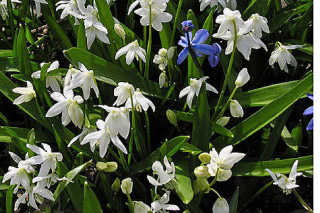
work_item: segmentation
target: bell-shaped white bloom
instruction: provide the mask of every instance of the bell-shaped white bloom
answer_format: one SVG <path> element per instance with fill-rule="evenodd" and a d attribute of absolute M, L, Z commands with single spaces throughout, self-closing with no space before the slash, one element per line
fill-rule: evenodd
<path fill-rule="evenodd" d="M 121 56 L 125 54 L 126 54 L 126 64 L 130 65 L 132 62 L 135 57 L 137 59 L 135 60 L 139 60 L 138 56 L 139 57 L 141 58 L 143 62 L 146 62 L 146 56 L 145 58 L 146 52 L 143 48 L 142 49 L 139 45 L 137 40 L 136 40 L 123 47 L 116 53 L 115 58 L 116 59 L 117 59 Z"/>
<path fill-rule="evenodd" d="M 67 125 L 72 121 L 76 127 L 82 128 L 80 127 L 82 126 L 84 119 L 84 115 L 79 105 L 80 104 L 84 101 L 82 97 L 78 95 L 74 97 L 74 94 L 72 90 L 68 90 L 64 89 L 63 94 L 63 96 L 60 92 L 55 92 L 51 94 L 51 98 L 58 102 L 51 107 L 46 114 L 46 117 L 52 117 L 62 113 L 62 118 L 61 116 L 62 123 L 65 127 Z"/>
<path fill-rule="evenodd" d="M 150 107 L 151 107 L 154 113 L 155 109 L 155 105 L 147 98 L 142 94 L 139 88 L 137 88 L 137 89 L 132 96 L 133 103 L 131 103 L 131 98 L 129 99 L 127 99 L 125 106 L 127 108 L 132 108 L 132 104 L 137 111 L 142 112 L 142 108 L 145 111 L 147 111 L 150 105 Z"/>
<path fill-rule="evenodd" d="M 38 201 L 39 199 L 35 199 L 35 198 L 40 196 L 41 197 L 54 201 L 53 194 L 50 190 L 46 189 L 44 184 L 41 184 L 39 183 L 35 186 L 31 186 L 33 187 L 27 186 L 29 187 L 25 188 L 26 191 L 19 197 L 15 203 L 14 210 L 17 211 L 20 204 L 22 203 L 26 203 L 27 200 L 29 205 L 35 209 L 37 210 L 41 210 L 37 207 L 36 200 Z"/>
<path fill-rule="evenodd" d="M 52 173 L 56 169 L 57 165 L 57 161 L 62 161 L 63 157 L 61 153 L 57 152 L 52 152 L 51 148 L 48 144 L 42 143 L 43 149 L 35 145 L 27 144 L 27 148 L 31 149 L 34 153 L 39 154 L 36 156 L 34 156 L 26 160 L 25 159 L 25 164 L 32 165 L 37 165 L 41 164 L 41 167 L 38 176 L 41 177 L 48 175 L 51 168 Z"/>
<path fill-rule="evenodd" d="M 157 175 L 157 180 L 151 176 L 148 175 L 147 178 L 150 183 L 155 186 L 160 186 L 168 183 L 175 178 L 175 167 L 173 162 L 170 164 L 167 158 L 167 156 L 165 156 L 164 159 L 164 164 L 166 168 L 166 170 L 165 171 L 162 165 L 159 161 L 155 161 L 152 166 L 153 173 Z"/>
<path fill-rule="evenodd" d="M 84 137 L 80 144 L 83 145 L 90 142 L 90 146 L 92 153 L 95 149 L 95 145 L 99 143 L 99 154 L 102 159 L 105 155 L 107 151 L 110 141 L 112 141 L 114 145 L 127 155 L 127 151 L 125 147 L 118 137 L 117 135 L 113 135 L 105 121 L 104 121 L 100 119 L 96 122 L 97 128 L 98 126 L 99 131 L 93 132 Z"/>
<path fill-rule="evenodd" d="M 134 89 L 133 85 L 130 84 L 126 82 L 119 82 L 117 87 L 114 90 L 114 96 L 118 97 L 117 98 L 117 99 L 113 105 L 119 106 L 120 105 L 121 105 L 127 101 L 127 99 L 131 99 L 130 98 L 134 93 Z"/>
<path fill-rule="evenodd" d="M 190 78 L 190 85 L 180 91 L 179 98 L 185 97 L 183 96 L 188 95 L 187 98 L 187 103 L 190 109 L 192 108 L 192 103 L 194 96 L 194 95 L 198 96 L 203 82 L 204 81 L 209 78 L 208 76 L 204 76 L 197 80 L 196 78 Z M 211 91 L 215 93 L 218 93 L 218 91 L 211 85 L 207 83 L 206 84 L 206 90 Z"/>
<path fill-rule="evenodd" d="M 9 1 L 5 0 L 1 0 L 0 3 L 0 14 L 3 20 L 5 21 L 8 16 L 7 6 L 7 2 Z M 21 1 L 17 0 L 11 0 L 12 6 L 13 8 L 13 3 L 21 3 Z"/>
<path fill-rule="evenodd" d="M 236 100 L 231 100 L 230 103 L 230 112 L 232 116 L 236 118 L 241 117 L 243 117 L 244 113 L 243 109 L 239 102 Z"/>
<path fill-rule="evenodd" d="M 57 174 L 56 173 L 52 173 L 50 174 L 49 174 L 45 176 L 41 177 L 42 176 L 38 176 L 32 179 L 33 184 L 34 183 L 38 183 L 39 182 L 40 184 L 47 185 L 45 186 L 49 189 L 51 185 L 53 185 L 59 181 L 61 181 L 65 180 L 70 182 L 74 182 L 65 177 L 59 178 Z"/>
<path fill-rule="evenodd" d="M 210 152 L 211 159 L 210 162 L 207 166 L 209 170 L 210 175 L 213 176 L 217 176 L 217 181 L 225 181 L 229 179 L 232 175 L 231 169 L 235 163 L 236 163 L 242 159 L 245 155 L 246 154 L 235 152 L 231 153 L 233 148 L 231 144 L 222 149 L 219 154 L 217 152 L 214 147 Z M 217 173 L 218 170 L 218 175 Z"/>
<path fill-rule="evenodd" d="M 86 127 L 85 124 L 82 128 L 82 132 L 78 135 L 73 138 L 69 143 L 68 146 L 69 147 L 75 142 L 79 139 L 80 142 L 82 142 L 82 141 L 86 135 L 87 135 L 91 133 L 96 131 L 96 128 L 92 127 Z"/>
<path fill-rule="evenodd" d="M 150 206 L 147 205 L 141 201 L 134 201 L 134 213 L 147 213 L 151 211 L 151 210 Z"/>
<path fill-rule="evenodd" d="M 262 36 L 262 31 L 267 32 L 265 33 L 270 33 L 268 25 L 268 20 L 264 17 L 260 16 L 259 14 L 255 13 L 256 14 L 252 14 L 250 18 L 245 22 L 245 26 L 246 30 L 251 31 L 253 31 L 260 39 Z"/>
<path fill-rule="evenodd" d="M 80 70 L 73 68 L 73 67 L 71 64 L 70 67 L 68 70 L 66 75 L 64 79 L 64 87 L 68 86 L 70 83 L 74 78 L 77 74 L 81 72 Z"/>
<path fill-rule="evenodd" d="M 287 65 L 288 64 L 289 64 L 295 67 L 297 66 L 297 62 L 293 55 L 288 51 L 294 49 L 303 47 L 300 45 L 294 45 L 286 46 L 279 43 L 278 47 L 272 52 L 269 60 L 269 64 L 273 67 L 274 63 L 278 62 L 279 65 L 281 70 L 283 70 L 288 73 L 289 71 Z"/>
<path fill-rule="evenodd" d="M 124 29 L 120 24 L 121 23 L 115 23 L 114 26 L 114 30 L 119 37 L 123 39 L 125 39 L 126 33 Z"/>
<path fill-rule="evenodd" d="M 224 198 L 220 197 L 219 197 L 214 204 L 212 210 L 213 213 L 229 213 L 229 207 L 228 203 Z"/>
<path fill-rule="evenodd" d="M 233 11 L 228 8 L 224 8 L 223 13 L 223 15 L 219 15 L 216 19 L 216 23 L 220 24 L 220 26 L 216 35 L 223 36 L 228 30 L 233 34 L 235 33 L 234 24 L 235 22 L 237 32 L 239 32 L 239 28 L 242 27 L 246 26 L 245 25 L 244 21 L 242 20 L 240 12 L 237 10 Z"/>
<path fill-rule="evenodd" d="M 15 188 L 13 193 L 17 193 L 18 189 L 19 189 L 20 185 L 25 188 L 30 186 L 30 181 L 28 175 L 30 173 L 34 173 L 35 171 L 33 167 L 29 165 L 25 164 L 25 161 L 22 161 L 20 157 L 15 154 L 11 152 L 9 152 L 10 155 L 13 160 L 18 164 L 18 168 L 10 166 L 9 165 L 8 172 L 5 174 L 4 174 L 2 182 L 3 183 L 10 179 L 10 185 L 14 185 L 17 184 L 17 186 Z M 26 158 L 27 160 L 27 155 Z"/>
<path fill-rule="evenodd" d="M 12 91 L 16 93 L 21 94 L 21 96 L 20 96 L 13 101 L 13 104 L 17 105 L 21 104 L 25 102 L 29 102 L 31 100 L 36 97 L 36 92 L 34 91 L 32 83 L 31 84 L 28 80 L 27 83 L 27 87 L 18 87 L 13 89 Z"/>
<path fill-rule="evenodd" d="M 164 86 L 166 86 L 167 80 L 167 78 L 166 71 L 163 71 L 159 76 L 159 87 L 162 88 Z"/>
<path fill-rule="evenodd" d="M 82 4 L 84 7 L 85 1 L 86 0 L 62 0 L 58 2 L 57 1 L 56 6 L 57 6 L 56 11 L 61 10 L 63 10 L 61 14 L 60 19 L 64 19 L 66 16 L 70 15 L 76 17 L 74 18 L 82 19 L 84 18 L 79 10 L 79 8 L 78 4 Z"/>
<path fill-rule="evenodd" d="M 248 72 L 247 68 L 243 68 L 239 73 L 235 82 L 236 87 L 241 87 L 247 83 L 250 79 L 250 76 Z"/>
<path fill-rule="evenodd" d="M 283 191 L 283 193 L 288 194 L 290 194 L 293 189 L 298 187 L 300 186 L 296 184 L 296 177 L 302 175 L 302 173 L 297 172 L 298 160 L 296 160 L 293 165 L 291 171 L 289 175 L 289 177 L 287 177 L 284 175 L 279 173 L 276 175 L 271 171 L 268 169 L 265 170 L 270 174 L 270 175 L 274 181 L 273 185 L 278 185 Z"/>
<path fill-rule="evenodd" d="M 224 8 L 227 6 L 225 0 L 199 0 L 200 4 L 201 2 L 200 7 L 200 11 L 202 11 L 208 6 L 212 7 L 211 8 L 215 6 L 217 6 L 218 8 L 219 4 Z"/>
<path fill-rule="evenodd" d="M 128 136 L 130 131 L 130 121 L 128 117 L 126 115 L 121 109 L 122 108 L 111 107 L 104 105 L 100 105 L 98 106 L 104 109 L 109 113 L 105 120 L 106 124 L 109 128 L 110 131 L 112 135 L 115 135 L 120 134 L 123 138 L 127 139 Z"/>
<path fill-rule="evenodd" d="M 169 202 L 170 198 L 170 191 L 166 191 L 162 197 L 158 200 L 154 201 L 151 205 L 151 208 L 152 212 L 159 212 L 174 211 L 178 211 L 180 210 L 178 206 L 177 205 L 167 204 Z"/>
<path fill-rule="evenodd" d="M 46 77 L 46 88 L 50 87 L 54 92 L 60 92 L 60 87 L 59 83 L 61 80 L 62 79 L 60 75 L 49 75 L 47 76 Z M 47 70 L 47 73 L 51 73 L 50 72 L 59 68 L 59 61 L 54 61 L 49 67 Z M 41 70 L 40 70 L 33 73 L 32 73 L 31 77 L 38 79 L 40 79 L 41 74 Z M 46 64 L 44 63 L 42 63 L 40 64 L 41 68 Z"/>
<path fill-rule="evenodd" d="M 37 17 L 39 17 L 41 14 L 41 4 L 49 4 L 45 1 L 47 0 L 34 0 L 36 8 Z"/>
<path fill-rule="evenodd" d="M 132 178 L 127 178 L 123 180 L 122 179 L 121 185 L 121 189 L 123 193 L 128 195 L 132 193 L 133 183 L 131 179 Z"/>
<path fill-rule="evenodd" d="M 237 6 L 237 0 L 226 0 L 227 7 L 232 10 L 236 10 Z"/>
<path fill-rule="evenodd" d="M 99 97 L 99 91 L 97 85 L 96 79 L 95 78 L 94 73 L 92 70 L 88 70 L 83 64 L 79 63 L 79 67 L 80 71 L 71 81 L 69 85 L 66 88 L 65 86 L 65 90 L 71 90 L 75 88 L 80 87 L 82 88 L 83 94 L 85 100 L 88 100 L 90 96 L 90 92 L 91 88 L 93 89 L 95 93 L 97 98 Z"/>

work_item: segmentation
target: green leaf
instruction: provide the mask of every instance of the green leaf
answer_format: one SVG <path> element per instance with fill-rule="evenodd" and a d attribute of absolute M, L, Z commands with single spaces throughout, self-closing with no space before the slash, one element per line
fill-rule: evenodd
<path fill-rule="evenodd" d="M 220 136 L 213 141 L 214 146 L 221 148 L 225 146 L 239 143 L 248 137 L 262 128 L 267 124 L 277 117 L 293 104 L 300 98 L 306 94 L 312 87 L 313 83 L 313 75 L 311 74 L 302 80 L 293 88 L 289 90 L 281 96 L 252 115 L 233 128 L 232 127 L 231 132 L 236 136 L 233 138 L 229 138 Z"/>
<path fill-rule="evenodd" d="M 32 71 L 30 62 L 29 55 L 27 48 L 26 43 L 27 42 L 24 30 L 24 29 L 21 24 L 19 28 L 19 33 L 17 39 L 17 52 L 18 66 L 20 71 L 24 74 L 31 75 Z"/>
<path fill-rule="evenodd" d="M 13 213 L 13 207 L 12 202 L 13 196 L 13 192 L 16 186 L 17 185 L 11 185 L 7 191 L 6 196 L 6 212 L 9 213 Z"/>
<path fill-rule="evenodd" d="M 183 152 L 187 152 L 193 155 L 197 155 L 201 153 L 203 151 L 201 150 L 195 146 L 189 143 L 184 143 L 180 150 Z"/>
<path fill-rule="evenodd" d="M 95 194 L 90 187 L 86 181 L 84 184 L 84 196 L 83 209 L 83 213 L 101 213 L 103 212 L 100 205 L 99 201 Z"/>
<path fill-rule="evenodd" d="M 86 39 L 85 29 L 83 20 L 81 20 L 80 23 L 78 30 L 77 39 L 77 47 L 80 49 L 87 50 L 87 46 Z"/>
<path fill-rule="evenodd" d="M 249 18 L 252 14 L 257 13 L 262 16 L 265 16 L 267 13 L 269 7 L 268 6 L 268 2 L 271 0 L 252 0 L 251 2 L 243 13 L 242 16 L 243 19 L 245 20 Z"/>
<path fill-rule="evenodd" d="M 239 187 L 237 187 L 235 192 L 233 196 L 232 197 L 229 207 L 229 213 L 237 213 L 238 202 L 239 194 Z"/>
<path fill-rule="evenodd" d="M 78 65 L 78 61 L 79 62 L 83 63 L 89 70 L 92 69 L 97 80 L 104 82 L 108 84 L 116 86 L 118 82 L 127 82 L 131 84 L 136 88 L 140 88 L 142 92 L 148 95 L 160 98 L 166 97 L 165 96 L 167 89 L 160 89 L 158 84 L 142 77 L 138 75 L 132 70 L 126 70 L 120 67 L 90 53 L 84 50 L 76 48 L 72 48 L 64 52 L 65 55 L 72 64 Z"/>
<path fill-rule="evenodd" d="M 0 52 L 0 58 L 3 57 L 12 57 L 13 53 L 13 50 L 5 50 L 1 49 Z"/>
<path fill-rule="evenodd" d="M 309 44 L 309 43 L 297 40 L 292 39 L 288 39 L 283 42 L 283 44 L 288 45 L 300 45 L 303 47 L 296 49 L 296 50 L 300 51 L 309 55 L 313 56 L 313 45 Z"/>
<path fill-rule="evenodd" d="M 163 30 L 159 32 L 161 42 L 161 46 L 164 48 L 168 49 L 170 44 L 171 32 L 171 28 L 169 23 L 165 23 L 161 24 L 163 25 Z"/>
<path fill-rule="evenodd" d="M 295 126 L 290 134 L 289 130 L 285 127 L 282 132 L 281 135 L 282 138 L 285 142 L 287 146 L 286 153 L 287 155 L 291 157 L 295 157 L 297 154 L 302 141 L 302 123 L 300 119 L 299 122 L 296 126 Z"/>
<path fill-rule="evenodd" d="M 9 123 L 9 122 L 5 115 L 1 112 L 0 113 L 0 121 L 1 121 L 6 125 L 10 124 Z M 0 135 L 1 135 L 1 134 L 0 133 Z"/>
<path fill-rule="evenodd" d="M 192 187 L 191 180 L 189 177 L 189 169 L 188 160 L 181 160 L 183 161 L 179 161 L 175 164 L 176 172 L 175 177 L 177 181 L 175 182 L 174 183 L 176 192 L 184 204 L 188 204 L 193 199 L 194 195 L 194 193 Z"/>
<path fill-rule="evenodd" d="M 290 10 L 279 14 L 270 20 L 269 24 L 270 33 L 267 35 L 272 35 L 273 33 L 274 32 L 279 29 L 290 20 L 293 15 L 294 15 L 295 11 L 296 10 Z"/>
<path fill-rule="evenodd" d="M 264 169 L 268 169 L 275 173 L 288 174 L 292 171 L 291 170 L 292 166 L 295 161 L 295 160 L 299 160 L 298 167 L 298 172 L 308 171 L 313 169 L 313 156 L 305 156 L 303 157 L 286 159 L 282 160 L 262 161 L 255 162 L 241 163 L 236 163 L 232 169 L 233 176 L 257 176 L 255 177 L 269 176 L 269 173 Z"/>
<path fill-rule="evenodd" d="M 211 42 L 211 40 L 212 36 L 211 36 L 213 33 L 213 16 L 214 12 L 212 11 L 211 11 L 208 16 L 204 24 L 203 25 L 202 29 L 206 29 L 207 30 L 209 34 L 209 38 L 205 41 L 206 44 L 210 44 Z M 202 65 L 205 59 L 205 57 L 201 57 L 199 60 L 200 65 Z"/>
<path fill-rule="evenodd" d="M 0 126 L 0 142 L 11 143 L 11 137 L 6 130 L 9 129 L 14 132 L 19 139 L 20 140 L 25 143 L 27 143 L 28 137 L 28 135 L 31 130 L 29 129 L 16 127 L 4 126 Z M 52 136 L 43 131 L 35 130 L 34 129 L 35 137 L 35 143 L 41 143 L 39 142 L 49 143 L 53 141 L 54 140 Z"/>

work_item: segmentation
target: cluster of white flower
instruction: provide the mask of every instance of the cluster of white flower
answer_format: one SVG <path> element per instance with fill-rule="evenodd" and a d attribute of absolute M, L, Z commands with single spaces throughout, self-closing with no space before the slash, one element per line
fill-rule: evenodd
<path fill-rule="evenodd" d="M 212 7 L 217 6 L 218 11 L 221 11 L 220 7 L 221 8 L 229 8 L 233 10 L 235 10 L 237 6 L 237 4 L 236 0 L 199 0 L 200 4 L 200 11 L 202 11 L 208 6 Z"/>
<path fill-rule="evenodd" d="M 173 58 L 176 47 L 172 46 L 174 47 L 170 47 L 168 50 L 164 48 L 161 48 L 155 56 L 154 55 L 153 63 L 158 64 L 158 68 L 162 71 L 159 77 L 159 84 L 160 88 L 161 88 L 168 85 L 167 82 L 167 77 L 165 69 L 168 64 L 168 61 Z"/>
<path fill-rule="evenodd" d="M 8 171 L 3 178 L 3 183 L 10 179 L 10 185 L 16 185 L 14 190 L 14 194 L 17 194 L 19 191 L 20 196 L 15 203 L 14 210 L 17 211 L 20 204 L 28 202 L 28 206 L 29 205 L 38 210 L 39 210 L 36 201 L 41 204 L 45 198 L 52 201 L 54 200 L 53 193 L 49 190 L 50 186 L 54 184 L 58 181 L 65 180 L 69 180 L 65 178 L 58 178 L 58 177 L 55 171 L 57 166 L 57 162 L 62 160 L 63 157 L 61 153 L 57 152 L 52 152 L 51 148 L 48 144 L 42 143 L 43 149 L 35 145 L 28 144 L 25 146 L 38 155 L 29 158 L 27 152 L 24 161 L 18 156 L 10 151 L 9 153 L 11 157 L 18 165 L 18 167 L 9 166 Z M 34 165 L 41 165 L 39 172 L 35 169 Z M 20 186 L 25 190 L 23 193 L 19 190 Z"/>
<path fill-rule="evenodd" d="M 8 1 L 6 0 L 1 0 L 0 5 L 0 14 L 3 20 L 7 20 L 6 19 L 8 16 L 7 5 Z M 17 0 L 11 0 L 12 6 L 13 8 L 14 4 L 12 3 L 21 3 L 21 1 Z"/>

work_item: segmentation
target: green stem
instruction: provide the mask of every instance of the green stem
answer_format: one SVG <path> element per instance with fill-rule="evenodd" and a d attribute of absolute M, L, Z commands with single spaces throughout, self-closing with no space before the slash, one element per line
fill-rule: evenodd
<path fill-rule="evenodd" d="M 128 205 L 130 212 L 134 212 L 134 205 L 132 200 L 129 194 L 128 193 L 126 194 L 128 199 L 129 205 Z"/>
<path fill-rule="evenodd" d="M 313 212 L 313 211 L 309 206 L 302 198 L 299 194 L 294 188 L 293 191 L 294 195 L 295 195 L 302 205 L 309 213 Z"/>
<path fill-rule="evenodd" d="M 201 66 L 196 58 L 195 54 L 192 48 L 190 40 L 189 34 L 187 31 L 186 36 L 187 34 L 188 48 L 189 52 L 199 72 L 201 78 L 201 75 L 202 77 L 204 73 Z"/>
<path fill-rule="evenodd" d="M 151 153 L 151 143 L 150 128 L 150 124 L 148 115 L 147 111 L 145 111 L 145 115 L 147 130 L 147 145 L 148 153 Z"/>
<path fill-rule="evenodd" d="M 214 120 L 216 122 L 224 113 L 226 109 L 234 95 L 238 88 L 237 86 L 236 86 L 231 94 L 228 99 L 224 106 L 220 112 Z"/>
<path fill-rule="evenodd" d="M 151 7 L 150 5 L 149 11 L 150 15 L 149 13 L 149 35 L 147 48 L 147 52 L 145 68 L 144 77 L 148 79 L 149 77 L 149 68 L 151 52 L 152 38 L 152 14 Z"/>
<path fill-rule="evenodd" d="M 236 25 L 234 20 L 233 22 L 235 35 L 234 38 L 234 44 L 232 54 L 229 63 L 227 72 L 223 85 L 218 101 L 218 102 L 215 108 L 215 111 L 211 119 L 211 120 L 215 119 L 217 114 L 225 92 L 229 78 L 233 65 L 234 58 L 236 50 L 237 40 L 237 30 Z"/>
<path fill-rule="evenodd" d="M 173 27 L 169 45 L 170 48 L 173 45 L 175 34 L 177 26 L 178 23 L 177 23 L 180 16 L 180 13 L 183 2 L 183 0 L 179 0 L 179 2 L 175 18 Z"/>
<path fill-rule="evenodd" d="M 273 184 L 274 181 L 270 181 L 270 182 L 266 184 L 266 185 L 261 188 L 252 196 L 251 197 L 247 202 L 243 204 L 242 209 L 242 210 L 240 210 L 241 213 L 242 211 L 249 203 L 250 203 L 257 197 L 262 193 L 269 187 Z"/>

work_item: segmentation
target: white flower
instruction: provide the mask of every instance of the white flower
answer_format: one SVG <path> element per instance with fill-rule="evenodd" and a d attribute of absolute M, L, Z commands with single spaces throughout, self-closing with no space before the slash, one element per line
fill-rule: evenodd
<path fill-rule="evenodd" d="M 49 4 L 45 1 L 47 0 L 34 0 L 35 2 L 36 9 L 37 17 L 39 17 L 41 13 L 41 4 Z"/>
<path fill-rule="evenodd" d="M 61 80 L 61 76 L 59 75 L 49 75 L 47 76 L 46 77 L 46 88 L 50 87 L 54 92 L 60 92 L 60 87 L 59 83 Z M 54 61 L 49 67 L 47 70 L 47 74 L 48 73 L 59 68 L 59 61 Z M 41 74 L 41 70 L 40 70 L 33 73 L 32 73 L 31 77 L 38 79 L 40 79 Z M 41 69 L 45 64 L 46 63 L 41 63 Z"/>
<path fill-rule="evenodd" d="M 303 47 L 300 45 L 293 45 L 287 46 L 280 44 L 282 43 L 277 43 L 279 44 L 277 48 L 272 52 L 269 60 L 269 64 L 273 67 L 274 62 L 278 62 L 281 70 L 283 70 L 288 73 L 289 72 L 288 69 L 287 64 L 289 64 L 295 67 L 297 66 L 297 62 L 293 55 L 288 51 L 294 49 Z"/>
<path fill-rule="evenodd" d="M 132 193 L 133 183 L 131 179 L 132 178 L 127 178 L 123 180 L 122 179 L 121 185 L 121 189 L 124 194 L 128 194 L 128 195 Z"/>
<path fill-rule="evenodd" d="M 233 117 L 237 118 L 239 117 L 243 117 L 244 114 L 243 109 L 239 102 L 236 100 L 231 100 L 230 103 L 230 112 Z"/>
<path fill-rule="evenodd" d="M 82 125 L 84 120 L 84 116 L 83 112 L 80 107 L 79 104 L 83 103 L 83 99 L 80 95 L 79 97 L 78 95 L 74 97 L 73 91 L 64 89 L 63 94 L 59 93 L 60 92 L 55 92 L 51 94 L 51 98 L 58 102 L 51 107 L 46 114 L 46 117 L 52 117 L 62 113 L 62 123 L 65 127 L 67 125 L 72 121 L 76 127 L 82 128 L 81 127 Z"/>
<path fill-rule="evenodd" d="M 243 68 L 239 73 L 235 82 L 236 87 L 241 87 L 247 83 L 250 79 L 250 76 L 248 72 L 247 68 Z"/>
<path fill-rule="evenodd" d="M 17 105 L 21 104 L 25 102 L 28 102 L 35 97 L 36 97 L 36 92 L 34 91 L 32 83 L 31 84 L 28 80 L 27 83 L 27 87 L 18 87 L 13 89 L 12 91 L 16 93 L 21 94 L 21 96 L 20 96 L 13 101 L 13 104 Z"/>
<path fill-rule="evenodd" d="M 297 172 L 298 160 L 296 160 L 293 165 L 290 173 L 288 178 L 284 175 L 279 173 L 276 175 L 271 171 L 268 169 L 265 170 L 270 174 L 270 175 L 274 181 L 273 185 L 278 185 L 283 191 L 283 193 L 290 194 L 293 189 L 298 187 L 300 186 L 296 184 L 296 177 L 302 175 L 302 173 Z M 280 178 L 280 179 L 277 178 L 281 177 Z"/>
<path fill-rule="evenodd" d="M 64 79 L 64 87 L 68 86 L 70 83 L 74 78 L 77 74 L 81 72 L 80 70 L 73 68 L 73 67 L 71 64 L 70 67 L 68 70 L 66 75 Z"/>
<path fill-rule="evenodd" d="M 231 153 L 233 148 L 231 144 L 222 149 L 219 154 L 217 152 L 214 147 L 210 152 L 211 160 L 209 164 L 207 166 L 212 177 L 217 175 L 217 181 L 225 181 L 229 179 L 232 175 L 231 169 L 235 163 L 236 163 L 242 159 L 245 155 L 246 154 L 240 153 Z M 218 170 L 218 175 L 217 173 Z"/>
<path fill-rule="evenodd" d="M 217 33 L 213 35 L 217 35 L 222 36 L 229 30 L 233 35 L 235 33 L 234 24 L 235 22 L 236 27 L 236 31 L 238 32 L 240 27 L 244 27 L 245 25 L 243 20 L 242 20 L 240 12 L 237 10 L 233 11 L 228 8 L 225 8 L 223 11 L 223 15 L 219 15 L 216 19 L 216 23 L 220 24 L 220 26 Z"/>
<path fill-rule="evenodd" d="M 147 205 L 141 201 L 134 201 L 134 213 L 147 213 L 152 210 L 151 209 L 148 205 Z"/>
<path fill-rule="evenodd" d="M 162 165 L 159 161 L 155 161 L 152 166 L 153 173 L 157 175 L 157 180 L 153 178 L 154 177 L 148 175 L 147 178 L 150 183 L 155 186 L 160 186 L 168 183 L 175 178 L 175 167 L 173 162 L 172 161 L 170 166 L 169 162 L 166 155 L 164 158 L 164 164 L 166 168 L 166 170 L 164 170 Z"/>
<path fill-rule="evenodd" d="M 155 111 L 155 107 L 153 103 L 147 98 L 142 94 L 139 88 L 137 88 L 137 89 L 132 96 L 133 103 L 132 105 L 131 101 L 131 97 L 130 99 L 127 99 L 125 106 L 127 108 L 131 108 L 133 106 L 137 111 L 141 112 L 142 110 L 147 111 L 150 105 L 151 109 L 152 107 L 153 112 Z"/>
<path fill-rule="evenodd" d="M 119 106 L 120 105 L 121 105 L 127 101 L 127 99 L 131 99 L 130 98 L 133 94 L 134 93 L 134 89 L 133 85 L 130 84 L 126 82 L 119 82 L 117 87 L 114 90 L 114 96 L 117 96 L 117 99 L 113 105 Z"/>
<path fill-rule="evenodd" d="M 3 177 L 2 183 L 6 182 L 7 180 L 11 179 L 10 184 L 10 185 L 14 185 L 17 184 L 17 186 L 15 188 L 13 193 L 17 193 L 18 190 L 21 184 L 24 188 L 31 186 L 30 185 L 30 181 L 28 175 L 28 173 L 34 173 L 35 171 L 33 167 L 29 165 L 25 164 L 25 161 L 22 161 L 20 157 L 15 154 L 11 152 L 9 152 L 10 155 L 13 160 L 18 164 L 18 168 L 10 166 L 9 165 L 8 171 Z"/>
<path fill-rule="evenodd" d="M 42 143 L 43 149 L 35 145 L 27 144 L 27 148 L 31 149 L 34 153 L 39 154 L 26 160 L 25 159 L 25 164 L 32 165 L 37 165 L 41 164 L 40 170 L 38 176 L 41 177 L 48 175 L 48 174 L 51 168 L 52 173 L 56 169 L 57 165 L 57 161 L 62 161 L 63 157 L 61 153 L 57 152 L 52 152 L 51 148 L 48 144 Z"/>
<path fill-rule="evenodd" d="M 270 33 L 268 25 L 268 20 L 264 17 L 260 16 L 259 14 L 255 13 L 256 14 L 252 14 L 252 15 L 245 23 L 245 27 L 247 31 L 249 31 L 253 30 L 253 31 L 260 39 L 262 36 L 262 31 L 267 32 L 265 33 Z"/>
<path fill-rule="evenodd" d="M 80 142 L 82 142 L 82 141 L 87 134 L 88 136 L 88 134 L 96 131 L 96 128 L 92 127 L 86 127 L 85 125 L 81 128 L 83 128 L 81 133 L 73 138 L 69 143 L 68 146 L 69 147 L 75 142 L 79 139 Z"/>
<path fill-rule="evenodd" d="M 166 191 L 162 197 L 158 200 L 155 201 L 151 204 L 152 212 L 166 212 L 166 210 L 169 211 L 178 211 L 180 210 L 178 206 L 177 205 L 167 204 L 169 201 L 170 197 L 170 191 Z"/>
<path fill-rule="evenodd" d="M 159 87 L 161 88 L 166 85 L 167 79 L 166 71 L 163 71 L 159 76 Z"/>
<path fill-rule="evenodd" d="M 1 0 L 0 5 L 0 13 L 2 17 L 2 18 L 5 22 L 7 15 L 8 17 L 7 6 L 7 2 L 9 1 L 5 0 Z M 22 3 L 18 0 L 11 0 L 12 5 L 13 7 L 13 3 Z"/>
<path fill-rule="evenodd" d="M 232 10 L 236 10 L 237 6 L 237 0 L 226 0 L 227 6 L 229 8 Z"/>
<path fill-rule="evenodd" d="M 115 58 L 116 59 L 117 59 L 121 56 L 125 54 L 126 54 L 126 62 L 129 66 L 131 64 L 135 56 L 136 60 L 140 60 L 137 58 L 140 57 L 144 63 L 145 61 L 146 63 L 146 56 L 145 58 L 146 52 L 143 48 L 142 49 L 139 45 L 137 40 L 136 40 L 123 47 L 116 53 Z"/>
<path fill-rule="evenodd" d="M 228 203 L 224 198 L 220 197 L 219 197 L 214 204 L 212 210 L 213 213 L 229 213 L 229 207 Z"/>
<path fill-rule="evenodd" d="M 106 125 L 108 126 L 111 134 L 114 135 L 120 134 L 123 138 L 127 139 L 128 136 L 130 131 L 130 121 L 128 117 L 122 110 L 121 108 L 111 107 L 104 105 L 100 105 L 98 106 L 104 109 L 109 113 L 105 120 Z"/>
<path fill-rule="evenodd" d="M 90 91 L 92 87 L 98 99 L 99 95 L 99 92 L 95 78 L 94 73 L 92 70 L 88 70 L 83 64 L 79 63 L 79 68 L 81 72 L 80 72 L 71 80 L 70 84 L 66 87 L 65 86 L 65 90 L 71 90 L 75 88 L 80 87 L 82 88 L 83 94 L 85 100 L 88 100 L 90 96 Z"/>
<path fill-rule="evenodd" d="M 183 96 L 188 95 L 187 98 L 187 103 L 190 109 L 192 108 L 192 103 L 194 96 L 194 95 L 198 96 L 203 82 L 204 81 L 209 78 L 208 76 L 204 76 L 198 80 L 195 78 L 190 78 L 190 85 L 180 91 L 179 98 L 185 97 Z M 206 84 L 206 89 L 215 93 L 218 93 L 218 91 L 211 85 L 207 83 Z"/>
<path fill-rule="evenodd" d="M 89 134 L 84 138 L 80 144 L 83 145 L 87 143 L 90 143 L 90 147 L 92 152 L 94 151 L 96 143 L 97 144 L 99 144 L 99 154 L 102 159 L 105 155 L 107 151 L 110 141 L 112 141 L 114 145 L 127 155 L 127 151 L 125 147 L 118 137 L 119 136 L 111 134 L 110 130 L 105 121 L 104 121 L 100 119 L 96 122 L 97 128 L 98 126 L 99 131 L 93 132 Z"/>
<path fill-rule="evenodd" d="M 83 5 L 85 4 L 85 0 L 62 0 L 56 3 L 57 8 L 56 9 L 56 11 L 63 9 L 61 10 L 63 10 L 61 14 L 60 19 L 64 19 L 67 15 L 71 15 L 75 17 L 75 18 L 82 19 L 84 18 L 79 10 L 78 4 L 82 4 Z"/>
<path fill-rule="evenodd" d="M 215 6 L 219 6 L 219 4 L 224 8 L 226 7 L 226 3 L 225 0 L 199 0 L 200 3 L 201 1 L 200 7 L 200 11 L 203 11 L 209 4 L 211 8 Z"/>

